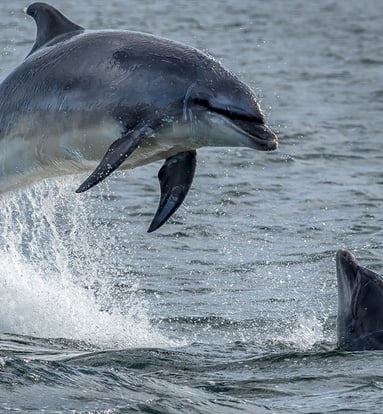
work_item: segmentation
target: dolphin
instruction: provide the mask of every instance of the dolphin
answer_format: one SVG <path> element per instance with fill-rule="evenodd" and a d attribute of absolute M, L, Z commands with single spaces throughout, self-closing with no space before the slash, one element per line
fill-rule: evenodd
<path fill-rule="evenodd" d="M 252 90 L 215 59 L 192 47 L 146 33 L 118 30 L 87 30 L 71 21 L 58 10 L 47 4 L 38 2 L 30 5 L 25 12 L 36 21 L 37 31 L 35 43 L 24 61 L 0 83 L 0 191 L 4 192 L 48 177 L 93 171 L 77 190 L 78 194 L 86 191 L 103 180 L 118 168 L 133 168 L 159 160 L 165 160 L 158 173 L 161 195 L 157 211 L 147 231 L 152 232 L 162 226 L 182 203 L 192 183 L 196 165 L 196 149 L 207 146 L 228 146 L 247 147 L 263 151 L 277 149 L 277 137 L 265 123 L 264 114 Z"/>
<path fill-rule="evenodd" d="M 338 289 L 337 341 L 338 349 L 349 351 L 374 350 L 379 350 L 383 349 L 383 278 L 378 274 L 359 265 L 354 255 L 349 250 L 341 249 L 336 252 L 336 262 Z"/>

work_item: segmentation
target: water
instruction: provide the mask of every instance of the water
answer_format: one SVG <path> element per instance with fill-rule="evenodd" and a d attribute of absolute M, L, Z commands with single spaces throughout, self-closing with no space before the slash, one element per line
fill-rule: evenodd
<path fill-rule="evenodd" d="M 9 194 L 0 200 L 0 408 L 3 412 L 150 413 L 271 413 L 381 412 L 383 408 L 382 356 L 380 352 L 343 353 L 335 350 L 335 327 L 337 298 L 334 254 L 340 246 L 353 250 L 363 265 L 383 274 L 382 165 L 383 96 L 382 67 L 383 2 L 377 0 L 339 2 L 333 1 L 274 0 L 266 2 L 217 0 L 140 2 L 119 0 L 82 2 L 51 1 L 76 22 L 90 28 L 123 28 L 152 32 L 208 50 L 252 86 L 261 99 L 270 123 L 280 135 L 280 150 L 268 154 L 245 149 L 200 149 L 196 177 L 184 205 L 167 224 L 154 234 L 145 233 L 159 201 L 157 174 L 161 162 L 113 176 L 91 192 L 79 196 L 73 192 L 84 177 L 77 176 L 48 180 L 26 190 Z M 24 1 L 16 0 L 2 4 L 0 47 L 1 54 L 0 77 L 4 77 L 30 51 L 34 38 L 34 22 L 23 15 Z"/>

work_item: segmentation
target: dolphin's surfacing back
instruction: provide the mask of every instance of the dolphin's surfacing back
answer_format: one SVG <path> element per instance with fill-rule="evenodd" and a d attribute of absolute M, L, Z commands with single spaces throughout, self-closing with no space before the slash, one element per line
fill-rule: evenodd
<path fill-rule="evenodd" d="M 148 231 L 155 231 L 175 212 L 186 196 L 194 176 L 196 161 L 196 149 L 205 146 L 244 146 L 260 150 L 274 150 L 277 146 L 277 137 L 265 124 L 264 116 L 253 92 L 217 61 L 194 48 L 175 42 L 143 33 L 124 31 L 90 31 L 72 22 L 56 9 L 44 3 L 34 3 L 28 7 L 27 14 L 33 17 L 37 25 L 37 36 L 31 51 L 26 58 L 0 85 L 0 188 L 4 191 L 45 177 L 94 170 L 77 190 L 80 194 L 103 180 L 118 168 L 132 168 L 162 159 L 166 160 L 159 172 L 161 196 L 157 212 Z"/>
<path fill-rule="evenodd" d="M 373 350 L 379 350 L 383 349 L 383 278 L 378 274 L 359 265 L 356 259 L 352 253 L 344 249 L 340 249 L 336 255 L 336 261 L 338 288 L 337 340 L 339 349 L 350 351 Z"/>

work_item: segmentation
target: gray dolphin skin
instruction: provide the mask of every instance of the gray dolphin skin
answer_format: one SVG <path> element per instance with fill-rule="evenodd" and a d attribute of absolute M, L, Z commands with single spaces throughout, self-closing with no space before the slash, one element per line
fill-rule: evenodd
<path fill-rule="evenodd" d="M 161 193 L 158 209 L 148 231 L 155 231 L 174 213 L 184 200 L 193 180 L 196 163 L 196 149 L 207 146 L 226 146 L 247 147 L 259 150 L 274 150 L 277 146 L 277 137 L 265 124 L 264 115 L 252 90 L 213 58 L 192 47 L 148 34 L 138 32 L 110 30 L 87 30 L 67 19 L 60 11 L 44 3 L 34 3 L 27 8 L 26 13 L 34 18 L 37 26 L 37 36 L 31 51 L 25 59 L 0 85 L 0 191 L 4 192 L 49 177 L 93 171 L 76 191 L 80 193 L 89 189 L 104 179 L 118 168 L 133 168 L 159 160 L 165 160 L 158 174 Z"/>
<path fill-rule="evenodd" d="M 379 275 L 359 265 L 353 254 L 349 251 L 341 248 L 336 254 L 336 262 L 338 290 L 337 340 L 339 349 L 348 351 L 379 350 L 383 350 L 383 278 Z"/>

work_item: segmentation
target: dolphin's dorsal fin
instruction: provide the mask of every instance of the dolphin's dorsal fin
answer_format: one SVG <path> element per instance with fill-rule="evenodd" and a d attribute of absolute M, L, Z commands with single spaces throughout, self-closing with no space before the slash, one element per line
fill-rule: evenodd
<path fill-rule="evenodd" d="M 28 56 L 38 49 L 58 36 L 70 33 L 84 30 L 84 28 L 74 23 L 64 16 L 60 11 L 49 5 L 41 2 L 31 4 L 27 9 L 26 13 L 35 19 L 37 27 L 37 33 L 35 42 Z"/>

